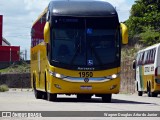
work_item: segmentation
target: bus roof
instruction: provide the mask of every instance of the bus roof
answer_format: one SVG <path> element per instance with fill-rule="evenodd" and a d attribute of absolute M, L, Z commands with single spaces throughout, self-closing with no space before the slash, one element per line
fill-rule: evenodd
<path fill-rule="evenodd" d="M 138 52 L 138 53 L 149 50 L 150 49 L 152 49 L 160 46 L 160 43 L 156 43 L 158 44 L 155 44 L 151 46 L 145 48 L 139 51 Z"/>
<path fill-rule="evenodd" d="M 91 16 L 89 17 L 94 16 L 100 17 L 109 16 L 117 16 L 117 13 L 115 9 L 110 3 L 102 1 L 72 1 L 67 0 L 63 1 L 51 1 L 49 5 L 49 9 L 52 14 L 52 15 L 65 16 Z"/>

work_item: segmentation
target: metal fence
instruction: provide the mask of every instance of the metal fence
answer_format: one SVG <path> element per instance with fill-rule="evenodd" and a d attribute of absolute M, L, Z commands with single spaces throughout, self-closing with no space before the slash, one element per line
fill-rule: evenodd
<path fill-rule="evenodd" d="M 135 91 L 135 72 L 132 68 L 133 60 L 129 59 L 121 62 L 121 87 L 120 91 L 123 93 L 134 93 Z"/>

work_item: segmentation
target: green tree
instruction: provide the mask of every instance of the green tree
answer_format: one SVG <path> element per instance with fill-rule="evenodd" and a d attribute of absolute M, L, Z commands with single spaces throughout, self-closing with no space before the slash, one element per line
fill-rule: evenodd
<path fill-rule="evenodd" d="M 141 40 L 145 45 L 149 46 L 155 44 L 156 43 L 160 43 L 160 32 L 156 32 L 153 28 L 154 27 L 144 27 L 144 32 L 143 32 L 140 34 L 141 38 L 140 42 Z"/>
<path fill-rule="evenodd" d="M 155 43 L 160 42 L 160 33 L 159 35 L 160 29 L 160 0 L 136 0 L 134 5 L 132 7 L 130 12 L 130 16 L 126 23 L 129 29 L 129 35 L 130 39 L 134 38 L 134 36 L 141 36 L 140 41 L 146 45 L 150 45 Z"/>

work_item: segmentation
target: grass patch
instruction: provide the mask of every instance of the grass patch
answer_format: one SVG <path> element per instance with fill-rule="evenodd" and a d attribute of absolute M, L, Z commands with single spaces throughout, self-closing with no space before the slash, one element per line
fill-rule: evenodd
<path fill-rule="evenodd" d="M 9 90 L 9 89 L 7 85 L 0 85 L 0 92 L 10 91 Z"/>
<path fill-rule="evenodd" d="M 30 72 L 30 64 L 28 64 L 24 62 L 20 64 L 14 64 L 14 63 L 7 68 L 3 69 L 0 69 L 0 73 L 23 73 Z"/>

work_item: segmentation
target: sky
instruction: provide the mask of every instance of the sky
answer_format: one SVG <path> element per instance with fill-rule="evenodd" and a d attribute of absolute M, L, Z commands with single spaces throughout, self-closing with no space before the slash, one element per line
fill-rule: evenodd
<path fill-rule="evenodd" d="M 34 22 L 43 11 L 48 5 L 51 0 L 0 0 L 0 15 L 3 15 L 3 37 L 7 39 L 11 44 L 13 46 L 20 46 L 21 51 L 27 50 L 27 59 L 30 59 L 30 54 L 31 38 L 30 34 L 31 28 Z M 122 22 L 128 19 L 129 18 L 131 6 L 133 5 L 135 0 L 100 0 L 102 1 L 106 1 L 112 4 L 116 9 L 118 13 L 119 17 L 119 21 Z"/>

